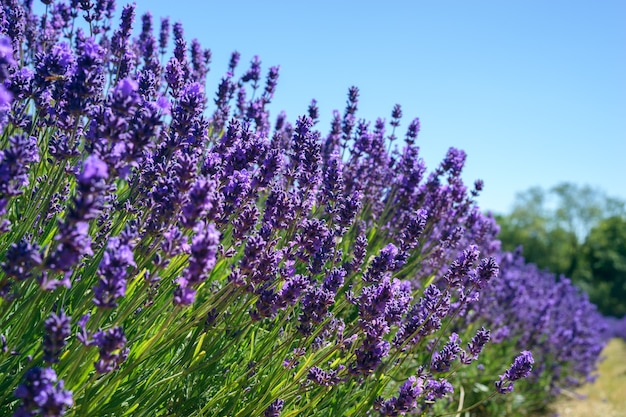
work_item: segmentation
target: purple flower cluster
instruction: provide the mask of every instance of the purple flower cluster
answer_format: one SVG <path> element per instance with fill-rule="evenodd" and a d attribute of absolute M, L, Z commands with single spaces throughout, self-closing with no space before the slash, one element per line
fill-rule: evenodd
<path fill-rule="evenodd" d="M 113 237 L 108 240 L 107 246 L 97 272 L 99 279 L 98 284 L 93 288 L 94 296 L 93 302 L 99 307 L 106 308 L 113 308 L 117 306 L 116 300 L 124 296 L 126 291 L 128 268 L 136 265 L 134 260 L 133 249 L 135 245 L 134 236 L 130 233 L 126 232 L 119 236 Z"/>
<path fill-rule="evenodd" d="M 276 399 L 264 412 L 263 417 L 279 417 L 282 411 L 284 405 L 284 401 L 280 399 Z"/>
<path fill-rule="evenodd" d="M 51 313 L 44 323 L 45 333 L 43 341 L 44 358 L 45 362 L 54 363 L 58 362 L 60 353 L 67 343 L 67 339 L 71 333 L 70 323 L 71 317 L 67 316 L 63 310 L 60 314 Z"/>
<path fill-rule="evenodd" d="M 107 373 L 115 370 L 128 358 L 130 348 L 126 347 L 127 339 L 122 329 L 120 326 L 104 331 L 97 331 L 93 336 L 93 344 L 99 348 L 99 359 L 94 364 L 95 368 L 98 373 Z"/>
<path fill-rule="evenodd" d="M 400 386 L 398 395 L 387 400 L 379 398 L 375 406 L 378 410 L 381 416 L 386 416 L 393 417 L 408 414 L 406 413 L 417 414 L 425 412 L 434 402 L 443 398 L 454 391 L 453 387 L 446 379 L 440 379 L 430 378 L 424 373 L 422 368 L 419 368 L 416 376 L 411 376 Z"/>
<path fill-rule="evenodd" d="M 515 358 L 514 362 L 508 370 L 502 375 L 500 375 L 500 379 L 494 383 L 499 393 L 503 394 L 514 391 L 513 382 L 529 376 L 532 370 L 532 365 L 535 363 L 531 352 L 527 351 L 523 351 L 520 355 Z"/>
<path fill-rule="evenodd" d="M 403 383 L 399 390 L 398 396 L 385 401 L 380 405 L 379 409 L 381 416 L 394 416 L 403 415 L 415 409 L 417 405 L 417 398 L 424 393 L 424 378 L 422 377 L 411 376 Z"/>
<path fill-rule="evenodd" d="M 81 352 L 66 348 L 71 322 L 64 310 L 78 317 L 78 349 L 97 346 L 96 385 L 76 392 L 96 392 L 121 373 L 130 379 L 109 384 L 123 389 L 153 369 L 116 372 L 129 357 L 129 340 L 154 337 L 142 347 L 170 352 L 165 369 L 194 357 L 188 381 L 209 386 L 181 388 L 173 374 L 164 376 L 174 391 L 165 408 L 184 404 L 188 395 L 202 402 L 215 393 L 215 380 L 241 380 L 240 353 L 249 348 L 250 364 L 244 372 L 251 385 L 224 402 L 267 417 L 310 406 L 301 402 L 311 400 L 342 409 L 341 396 L 363 402 L 357 412 L 365 415 L 375 399 L 346 392 L 362 388 L 371 392 L 398 392 L 393 398 L 375 400 L 378 411 L 387 416 L 426 412 L 453 391 L 454 375 L 479 358 L 488 343 L 516 343 L 515 352 L 525 350 L 495 384 L 499 392 L 511 391 L 516 380 L 551 372 L 553 389 L 589 376 L 601 347 L 593 322 L 597 313 L 567 280 L 550 278 L 512 255 L 499 255 L 498 226 L 474 202 L 483 185 L 466 186 L 461 177 L 467 154 L 451 147 L 440 165 L 428 173 L 417 144 L 420 120 L 410 121 L 401 140 L 402 108 L 394 105 L 389 124 L 382 117 L 371 123 L 358 117 L 359 89 L 350 87 L 344 112 L 335 111 L 330 131 L 325 136 L 315 128 L 320 115 L 316 100 L 292 125 L 281 112 L 272 124 L 269 107 L 277 88 L 280 66 L 270 66 L 265 77 L 260 59 L 255 55 L 242 75 L 236 75 L 241 55 L 235 51 L 211 101 L 205 84 L 212 54 L 196 40 L 186 41 L 182 24 L 163 19 L 157 35 L 151 14 L 141 16 L 141 29 L 134 38 L 135 4 L 122 8 L 120 26 L 110 27 L 115 8 L 113 0 L 48 2 L 46 17 L 35 17 L 31 1 L 9 0 L 0 6 L 0 127 L 4 137 L 0 157 L 0 239 L 1 257 L 0 296 L 24 304 L 37 288 L 34 278 L 46 292 L 34 296 L 52 302 L 44 311 L 52 311 L 43 324 L 43 360 L 55 364 L 64 350 L 75 359 Z M 72 397 L 50 368 L 33 368 L 14 394 L 21 401 L 15 415 L 59 415 L 72 405 Z M 280 390 L 261 390 L 277 371 L 299 377 L 279 381 Z M 153 330 L 159 314 L 181 321 L 181 337 L 175 325 Z M 18 345 L 15 329 L 0 324 L 4 346 Z M 7 321 L 22 323 L 20 304 L 7 310 Z M 285 366 L 275 366 L 273 355 L 260 355 L 255 348 L 279 352 Z M 92 331 L 87 330 L 90 309 L 96 310 Z M 75 377 L 72 366 L 59 365 L 59 369 Z"/>
<path fill-rule="evenodd" d="M 0 35 L 0 128 L 2 124 L 1 120 L 5 118 L 7 111 L 13 100 L 13 96 L 10 91 L 6 89 L 4 83 L 10 76 L 9 69 L 16 65 L 16 63 L 13 57 L 13 49 L 11 43 L 11 39 L 5 36 Z"/>
<path fill-rule="evenodd" d="M 481 293 L 481 300 L 474 304 L 467 317 L 467 321 L 481 321 L 490 327 L 492 342 L 505 344 L 515 339 L 515 349 L 530 349 L 537 364 L 531 378 L 547 378 L 552 393 L 556 394 L 563 388 L 576 387 L 592 379 L 592 375 L 596 368 L 599 355 L 605 344 L 603 334 L 605 326 L 603 318 L 594 305 L 589 302 L 587 295 L 571 284 L 569 280 L 539 269 L 534 264 L 526 264 L 519 253 L 507 253 L 501 255 L 499 262 L 501 277 L 485 288 Z"/>
<path fill-rule="evenodd" d="M 626 315 L 620 319 L 613 317 L 606 317 L 605 320 L 607 327 L 605 334 L 605 337 L 608 338 L 617 337 L 626 340 Z"/>
<path fill-rule="evenodd" d="M 73 405 L 72 393 L 64 389 L 64 384 L 63 380 L 58 380 L 56 372 L 50 368 L 32 368 L 26 372 L 24 379 L 24 383 L 18 386 L 14 394 L 16 398 L 20 399 L 20 404 L 14 413 L 14 417 L 23 417 L 40 415 L 54 417 L 61 416 L 65 413 L 67 409 Z"/>
<path fill-rule="evenodd" d="M 195 234 L 192 240 L 190 251 L 190 258 L 189 265 L 182 275 L 177 281 L 177 287 L 174 292 L 174 303 L 178 305 L 189 305 L 193 303 L 196 293 L 194 287 L 206 280 L 216 261 L 217 248 L 219 241 L 219 233 L 215 228 L 213 224 L 198 223 L 194 230 Z"/>
<path fill-rule="evenodd" d="M 59 224 L 59 231 L 55 239 L 57 243 L 55 250 L 50 253 L 46 260 L 46 265 L 51 271 L 67 273 L 62 282 L 46 281 L 43 287 L 47 289 L 53 289 L 60 284 L 71 287 L 67 275 L 82 256 L 93 254 L 89 232 L 89 221 L 96 218 L 102 209 L 103 203 L 103 193 L 106 188 L 105 181 L 108 177 L 108 169 L 106 164 L 96 156 L 91 155 L 84 161 L 82 169 L 76 177 L 77 185 L 77 193 L 67 214 L 64 221 Z"/>
<path fill-rule="evenodd" d="M 10 137 L 8 146 L 4 150 L 0 150 L 0 215 L 5 215 L 10 198 L 20 195 L 23 189 L 29 185 L 29 170 L 31 165 L 39 161 L 39 150 L 37 146 L 37 140 L 35 137 L 19 134 Z M 9 223 L 3 223 L 2 228 L 6 229 Z"/>

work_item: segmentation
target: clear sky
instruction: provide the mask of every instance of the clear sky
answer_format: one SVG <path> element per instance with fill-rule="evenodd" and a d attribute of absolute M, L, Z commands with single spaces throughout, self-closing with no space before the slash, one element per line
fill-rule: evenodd
<path fill-rule="evenodd" d="M 361 88 L 359 116 L 373 121 L 378 117 L 388 117 L 395 102 L 403 105 L 403 129 L 413 117 L 419 117 L 423 126 L 418 140 L 428 167 L 437 165 L 450 145 L 465 150 L 469 156 L 464 176 L 468 182 L 481 177 L 486 187 L 479 200 L 481 208 L 506 213 L 516 193 L 532 186 L 550 187 L 564 181 L 597 186 L 613 196 L 626 200 L 626 1 L 593 0 L 419 1 L 264 1 L 136 0 L 138 16 L 150 9 L 158 27 L 162 15 L 183 23 L 187 39 L 197 38 L 214 52 L 206 92 L 213 95 L 233 49 L 242 53 L 241 72 L 255 54 L 260 56 L 265 72 L 270 65 L 281 65 L 280 78 L 272 109 L 286 111 L 291 121 L 305 112 L 311 99 L 316 98 L 320 108 L 322 133 L 328 133 L 332 109 L 343 110 L 349 86 Z"/>

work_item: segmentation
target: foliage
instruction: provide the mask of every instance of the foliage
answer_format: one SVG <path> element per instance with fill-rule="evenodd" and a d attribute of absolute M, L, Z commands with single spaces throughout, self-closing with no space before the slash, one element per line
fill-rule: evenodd
<path fill-rule="evenodd" d="M 603 313 L 617 315 L 622 314 L 625 307 L 615 300 L 607 301 L 606 297 L 615 297 L 610 295 L 612 286 L 618 295 L 623 282 L 617 270 L 598 269 L 600 261 L 590 258 L 593 251 L 595 258 L 604 256 L 589 245 L 619 246 L 622 238 L 616 230 L 611 230 L 606 226 L 599 228 L 609 218 L 626 219 L 626 210 L 624 202 L 607 196 L 599 190 L 586 186 L 579 186 L 569 183 L 563 183 L 547 191 L 536 187 L 518 195 L 510 214 L 495 216 L 501 229 L 499 236 L 504 250 L 513 252 L 517 246 L 522 246 L 526 260 L 552 272 L 572 278 L 576 284 L 588 291 L 592 301 L 600 306 Z M 596 241 L 604 239 L 599 237 L 600 231 L 607 231 L 604 244 L 588 242 L 590 238 Z M 615 251 L 610 251 L 613 258 L 618 257 Z M 609 243 L 606 239 L 614 239 L 614 243 Z M 590 262 L 596 263 L 594 268 Z M 611 223 L 611 228 L 617 223 Z"/>
<path fill-rule="evenodd" d="M 35 17 L 29 1 L 7 0 L 0 9 L 0 303 L 0 415 L 66 415 L 295 416 L 429 415 L 459 411 L 464 385 L 480 388 L 474 404 L 462 404 L 473 411 L 488 397 L 490 407 L 523 408 L 528 401 L 547 401 L 536 390 L 584 377 L 597 363 L 595 329 L 583 320 L 555 320 L 549 331 L 562 335 L 575 330 L 582 346 L 566 361 L 527 334 L 546 334 L 525 317 L 512 318 L 510 337 L 489 345 L 491 334 L 483 325 L 499 325 L 504 312 L 481 313 L 497 306 L 486 296 L 499 275 L 497 225 L 473 201 L 483 185 L 479 180 L 470 190 L 460 179 L 466 154 L 452 147 L 438 167 L 428 173 L 416 143 L 420 120 L 411 120 L 402 141 L 397 137 L 402 115 L 400 105 L 393 109 L 390 122 L 357 120 L 358 88 L 350 88 L 344 113 L 336 112 L 328 136 L 318 131 L 315 101 L 292 125 L 283 113 L 271 124 L 267 108 L 275 93 L 280 67 L 270 67 L 263 83 L 261 61 L 254 56 L 248 69 L 236 77 L 240 55 L 234 52 L 210 106 L 204 89 L 211 53 L 194 40 L 187 44 L 182 26 L 163 19 L 157 39 L 150 14 L 143 16 L 140 34 L 133 38 L 134 5 L 123 7 L 120 25 L 112 31 L 113 1 L 46 2 L 48 14 Z M 535 292 L 545 305 L 556 304 L 587 311 L 585 300 Z M 560 375 L 532 370 L 562 367 Z M 525 336 L 534 350 L 531 354 L 520 341 Z M 523 303 L 522 293 L 510 292 L 508 296 Z M 532 387 L 522 381 L 529 376 L 540 383 Z M 168 57 L 171 33 L 174 41 L 173 54 Z M 571 294 L 569 285 L 562 283 L 563 294 Z"/>
<path fill-rule="evenodd" d="M 584 286 L 603 314 L 621 317 L 626 316 L 626 217 L 613 216 L 601 221 L 590 231 L 583 245 L 583 259 L 585 263 Z"/>

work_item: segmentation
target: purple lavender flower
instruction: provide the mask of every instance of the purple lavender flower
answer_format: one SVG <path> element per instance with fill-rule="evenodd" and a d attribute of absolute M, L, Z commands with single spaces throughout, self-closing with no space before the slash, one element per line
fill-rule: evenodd
<path fill-rule="evenodd" d="M 161 18 L 161 23 L 159 35 L 159 46 L 161 55 L 165 54 L 167 47 L 169 37 L 169 33 L 170 25 L 169 18 Z"/>
<path fill-rule="evenodd" d="M 118 369 L 128 356 L 129 350 L 126 346 L 127 340 L 122 328 L 118 326 L 111 329 L 96 332 L 93 336 L 93 344 L 99 348 L 99 359 L 94 364 L 95 368 L 98 373 L 108 373 Z"/>
<path fill-rule="evenodd" d="M 36 138 L 23 135 L 14 135 L 9 138 L 9 144 L 8 148 L 0 152 L 0 214 L 2 214 L 7 201 L 3 204 L 1 201 L 20 194 L 22 189 L 28 185 L 29 181 L 29 171 L 31 164 L 39 161 L 39 151 Z"/>
<path fill-rule="evenodd" d="M 35 81 L 41 90 L 51 87 L 54 82 L 62 80 L 70 76 L 74 73 L 76 62 L 76 58 L 69 44 L 64 42 L 53 45 L 44 55 L 38 56 L 38 62 L 36 66 L 36 72 Z"/>
<path fill-rule="evenodd" d="M 416 141 L 420 128 L 420 122 L 418 118 L 416 118 L 410 123 L 408 129 L 407 127 L 406 141 L 408 144 L 412 144 Z"/>
<path fill-rule="evenodd" d="M 319 324 L 327 317 L 329 307 L 333 305 L 335 301 L 335 293 L 319 286 L 310 287 L 302 299 L 302 310 L 298 319 L 300 323 L 297 329 L 303 334 L 308 335 L 310 334 L 314 325 Z"/>
<path fill-rule="evenodd" d="M 59 225 L 59 229 L 55 239 L 58 243 L 56 249 L 46 258 L 46 266 L 55 271 L 68 272 L 75 263 L 84 255 L 92 255 L 91 240 L 88 220 L 97 218 L 101 211 L 104 204 L 102 194 L 106 186 L 105 181 L 108 177 L 108 169 L 106 164 L 96 156 L 91 155 L 84 161 L 82 171 L 76 176 L 78 195 L 73 199 L 73 204 L 68 213 L 64 222 Z M 69 281 L 65 281 L 63 285 L 69 285 Z"/>
<path fill-rule="evenodd" d="M 55 239 L 58 243 L 55 251 L 46 258 L 46 267 L 54 271 L 62 272 L 66 272 L 70 271 L 72 266 L 76 264 L 81 257 L 85 255 L 89 256 L 94 254 L 91 245 L 91 239 L 89 233 L 89 223 L 82 221 L 70 224 L 64 223 L 60 225 L 57 235 Z M 44 288 L 53 289 L 58 285 L 53 282 L 43 279 L 40 283 Z M 69 288 L 72 283 L 64 280 L 62 284 Z"/>
<path fill-rule="evenodd" d="M 227 203 L 233 208 L 240 206 L 244 203 L 252 189 L 252 181 L 249 172 L 245 169 L 233 172 L 233 174 L 229 176 L 226 184 L 222 189 L 225 201 Z"/>
<path fill-rule="evenodd" d="M 278 81 L 280 66 L 271 66 L 268 73 L 267 80 L 265 90 L 263 94 L 263 98 L 265 103 L 269 103 L 273 97 Z"/>
<path fill-rule="evenodd" d="M 208 276 L 216 262 L 217 248 L 219 242 L 220 234 L 215 228 L 214 223 L 199 222 L 194 229 L 195 234 L 192 240 L 190 259 L 188 267 L 184 271 L 182 276 L 176 280 L 178 285 L 174 292 L 174 303 L 177 305 L 191 305 L 195 299 L 195 290 L 191 287 L 196 286 L 208 278 Z"/>
<path fill-rule="evenodd" d="M 342 380 L 338 377 L 338 373 L 336 370 L 332 370 L 326 371 L 318 367 L 313 366 L 308 372 L 307 379 L 313 382 L 318 385 L 327 386 L 337 385 Z"/>
<path fill-rule="evenodd" d="M 411 215 L 407 225 L 401 232 L 401 250 L 406 251 L 414 248 L 419 245 L 419 239 L 424 231 L 425 230 L 428 218 L 427 210 L 419 209 Z"/>
<path fill-rule="evenodd" d="M 5 32 L 12 41 L 14 50 L 19 50 L 20 43 L 24 41 L 26 29 L 27 17 L 27 12 L 22 4 L 16 1 L 12 2 L 7 4 L 6 15 L 5 14 L 6 20 Z"/>
<path fill-rule="evenodd" d="M 0 83 L 4 82 L 5 80 L 9 78 L 9 68 L 17 64 L 16 63 L 13 57 L 13 49 L 11 43 L 11 39 L 5 36 L 0 36 Z"/>
<path fill-rule="evenodd" d="M 33 89 L 34 71 L 29 68 L 24 67 L 14 72 L 11 76 L 10 79 L 9 89 L 11 94 L 18 100 L 22 100 L 33 95 Z M 0 103 L 0 107 L 3 105 Z"/>
<path fill-rule="evenodd" d="M 122 11 L 120 27 L 115 32 L 111 40 L 111 53 L 118 57 L 122 57 L 127 50 L 130 36 L 135 17 L 135 4 L 129 4 L 124 7 Z"/>
<path fill-rule="evenodd" d="M 59 361 L 58 358 L 63 348 L 67 343 L 67 339 L 71 333 L 70 323 L 71 317 L 67 316 L 62 309 L 60 314 L 51 313 L 44 323 L 45 332 L 43 341 L 44 361 L 51 363 L 55 363 Z"/>
<path fill-rule="evenodd" d="M 12 243 L 7 250 L 5 256 L 5 260 L 0 266 L 7 276 L 19 280 L 25 280 L 33 277 L 38 268 L 42 263 L 42 257 L 38 243 L 32 243 L 24 239 L 17 243 Z"/>
<path fill-rule="evenodd" d="M 465 163 L 466 155 L 464 151 L 454 148 L 450 148 L 447 153 L 445 158 L 441 165 L 444 170 L 450 172 L 454 176 L 459 176 Z"/>
<path fill-rule="evenodd" d="M 197 178 L 188 194 L 188 202 L 182 207 L 183 225 L 188 228 L 192 228 L 196 223 L 198 221 L 205 216 L 212 210 L 217 198 L 216 193 L 216 185 L 214 181 L 207 180 L 204 176 Z"/>
<path fill-rule="evenodd" d="M 278 293 L 279 305 L 281 308 L 285 308 L 286 306 L 291 305 L 300 297 L 300 295 L 308 289 L 310 284 L 308 279 L 302 275 L 294 275 L 294 276 L 285 281 L 281 289 Z"/>
<path fill-rule="evenodd" d="M 317 101 L 314 99 L 312 99 L 307 112 L 310 119 L 312 120 L 313 124 L 317 124 L 317 123 L 319 119 L 319 109 L 317 105 Z"/>
<path fill-rule="evenodd" d="M 389 354 L 390 348 L 390 343 L 377 336 L 376 337 L 368 336 L 363 342 L 361 346 L 355 351 L 356 361 L 351 370 L 353 374 L 370 375 L 379 367 L 385 357 Z M 382 323 L 381 319 L 375 321 Z M 385 327 L 375 326 L 381 329 Z"/>
<path fill-rule="evenodd" d="M 473 361 L 476 360 L 484 347 L 489 341 L 491 338 L 490 331 L 482 327 L 471 340 L 468 344 L 467 351 L 462 351 L 460 354 L 461 362 L 464 364 L 469 364 Z"/>
<path fill-rule="evenodd" d="M 61 416 L 66 413 L 67 408 L 73 405 L 72 395 L 71 391 L 64 390 L 64 381 L 58 379 L 55 371 L 51 368 L 39 368 L 35 367 L 27 371 L 25 375 L 25 382 L 17 387 L 14 393 L 15 397 L 21 400 L 20 404 L 14 413 L 14 417 L 22 417 L 39 415 L 53 417 Z"/>
<path fill-rule="evenodd" d="M 4 115 L 6 111 L 10 106 L 13 100 L 13 95 L 10 91 L 5 88 L 3 84 L 0 84 L 0 124 L 4 118 Z"/>
<path fill-rule="evenodd" d="M 201 84 L 194 82 L 182 88 L 178 105 L 172 109 L 172 121 L 170 125 L 171 129 L 185 139 L 189 136 L 196 136 L 200 139 L 204 133 L 204 121 L 202 115 L 206 100 L 204 89 Z"/>
<path fill-rule="evenodd" d="M 381 416 L 394 416 L 403 415 L 413 410 L 417 407 L 417 399 L 423 394 L 424 388 L 424 378 L 422 377 L 410 376 L 401 386 L 397 397 L 394 397 L 386 401 L 381 405 L 380 412 Z"/>
<path fill-rule="evenodd" d="M 512 365 L 500 378 L 495 384 L 497 391 L 502 394 L 514 391 L 513 382 L 520 379 L 528 377 L 530 375 L 534 361 L 533 357 L 530 351 L 522 351 L 520 355 L 516 357 Z"/>
<path fill-rule="evenodd" d="M 323 174 L 322 193 L 321 192 L 322 202 L 327 204 L 338 198 L 340 194 L 344 189 L 344 186 L 342 174 L 343 167 L 340 154 L 337 152 L 333 152 L 328 159 L 324 168 Z"/>
<path fill-rule="evenodd" d="M 5 89 L 4 83 L 9 77 L 9 68 L 16 64 L 13 58 L 13 49 L 9 38 L 0 35 L 0 113 L 4 112 L 4 109 L 10 105 L 13 97 L 9 91 Z"/>
<path fill-rule="evenodd" d="M 234 239 L 239 240 L 244 239 L 245 235 L 252 231 L 258 219 L 260 214 L 257 205 L 253 203 L 248 203 L 241 211 L 240 215 L 232 221 L 233 227 L 233 235 Z"/>
<path fill-rule="evenodd" d="M 399 253 L 398 248 L 390 243 L 385 246 L 373 260 L 363 276 L 363 280 L 366 282 L 371 283 L 379 282 L 383 277 L 386 272 L 394 270 L 397 266 L 396 264 Z"/>
<path fill-rule="evenodd" d="M 224 128 L 229 117 L 230 109 L 229 102 L 232 98 L 236 89 L 236 84 L 231 81 L 232 75 L 227 73 L 227 77 L 222 78 L 217 90 L 216 97 L 214 101 L 216 105 L 216 109 L 211 119 L 214 129 L 219 132 Z"/>
<path fill-rule="evenodd" d="M 353 257 L 345 266 L 349 272 L 355 271 L 360 269 L 365 259 L 367 252 L 367 247 L 368 243 L 367 238 L 364 234 L 361 233 L 355 238 L 353 250 L 352 248 Z"/>
<path fill-rule="evenodd" d="M 94 188 L 99 182 L 108 178 L 108 167 L 104 162 L 97 157 L 92 155 L 86 159 L 83 165 L 83 169 L 77 177 L 78 184 L 88 190 Z"/>
<path fill-rule="evenodd" d="M 258 87 L 258 82 L 261 76 L 261 62 L 258 56 L 256 54 L 252 59 L 250 68 L 241 78 L 241 82 L 244 83 L 252 81 L 254 90 Z"/>
<path fill-rule="evenodd" d="M 402 118 L 402 112 L 401 107 L 399 104 L 395 104 L 392 111 L 392 121 L 390 122 L 391 126 L 396 127 L 398 127 L 400 123 L 400 119 Z"/>
<path fill-rule="evenodd" d="M 454 389 L 451 383 L 450 383 L 445 379 L 442 378 L 438 380 L 434 379 L 430 379 L 426 382 L 425 387 L 425 396 L 426 400 L 431 401 L 435 401 L 442 398 L 448 394 L 454 392 Z"/>
<path fill-rule="evenodd" d="M 255 309 L 250 312 L 250 314 L 253 320 L 257 321 L 267 317 L 273 317 L 278 310 L 279 306 L 279 297 L 277 293 L 272 289 L 263 289 L 256 292 L 259 292 L 259 296 L 255 304 Z"/>
<path fill-rule="evenodd" d="M 449 340 L 441 351 L 435 352 L 432 358 L 431 366 L 430 368 L 432 373 L 440 373 L 449 371 L 452 363 L 459 355 L 461 353 L 461 349 L 459 345 L 460 339 L 456 333 L 452 333 Z"/>
<path fill-rule="evenodd" d="M 119 236 L 109 239 L 107 246 L 97 272 L 99 278 L 98 283 L 93 289 L 94 295 L 93 301 L 96 306 L 103 308 L 113 308 L 117 306 L 116 300 L 124 296 L 126 291 L 128 267 L 135 266 L 133 251 L 133 243 Z"/>
<path fill-rule="evenodd" d="M 478 248 L 474 245 L 472 245 L 463 251 L 451 265 L 443 278 L 445 279 L 449 286 L 453 288 L 462 285 L 470 275 L 472 269 L 479 256 Z"/>
<path fill-rule="evenodd" d="M 446 292 L 442 293 L 436 286 L 431 284 L 424 291 L 423 295 L 418 302 L 409 311 L 406 318 L 401 324 L 393 340 L 394 345 L 398 347 L 404 346 L 407 342 L 410 344 L 415 344 L 425 336 L 433 333 L 441 328 L 441 320 L 447 315 L 450 308 L 450 293 Z"/>
<path fill-rule="evenodd" d="M 284 405 L 284 401 L 280 399 L 276 399 L 264 412 L 263 417 L 279 417 L 282 411 Z"/>
<path fill-rule="evenodd" d="M 94 21 L 99 21 L 105 18 L 112 20 L 115 9 L 115 0 L 96 0 L 94 10 Z M 104 29 L 105 33 L 109 28 L 105 27 Z"/>
<path fill-rule="evenodd" d="M 366 322 L 377 317 L 383 317 L 388 306 L 394 296 L 394 288 L 389 278 L 385 276 L 379 283 L 363 288 L 358 300 L 359 313 L 361 320 Z"/>
<path fill-rule="evenodd" d="M 187 65 L 186 54 L 187 44 L 184 38 L 184 31 L 182 23 L 179 21 L 173 24 L 174 50 L 174 56 L 179 62 L 185 66 L 185 71 L 187 77 L 188 71 Z"/>
<path fill-rule="evenodd" d="M 489 257 L 481 260 L 477 268 L 475 273 L 471 277 L 471 281 L 475 284 L 477 288 L 481 289 L 485 287 L 490 280 L 497 277 L 499 273 L 499 267 L 494 257 Z"/>
<path fill-rule="evenodd" d="M 192 77 L 195 81 L 199 83 L 204 84 L 206 76 L 209 71 L 209 65 L 211 58 L 211 53 L 210 49 L 203 49 L 200 43 L 197 39 L 193 39 L 191 43 L 191 62 L 193 70 L 192 73 Z"/>
<path fill-rule="evenodd" d="M 598 355 L 605 343 L 602 339 L 600 326 L 601 318 L 595 306 L 575 287 L 568 280 L 540 270 L 534 265 L 525 263 L 519 252 L 503 254 L 498 257 L 501 273 L 499 280 L 494 280 L 481 291 L 480 301 L 473 306 L 473 319 L 483 319 L 492 330 L 492 339 L 494 343 L 501 343 L 509 340 L 512 335 L 516 335 L 515 349 L 532 349 L 534 359 L 538 364 L 536 370 L 530 376 L 534 382 L 541 376 L 541 383 L 546 383 L 553 389 L 560 387 L 576 387 L 584 383 L 596 368 Z M 502 388 L 506 390 L 507 383 L 502 384 Z"/>
<path fill-rule="evenodd" d="M 228 70 L 231 76 L 234 75 L 235 68 L 236 68 L 239 62 L 240 58 L 240 54 L 238 51 L 234 51 L 231 55 L 229 62 Z"/>
<path fill-rule="evenodd" d="M 83 112 L 87 112 L 92 105 L 97 104 L 101 97 L 105 82 L 105 77 L 103 63 L 103 51 L 93 38 L 89 38 L 78 44 L 77 51 L 78 55 L 74 74 L 65 91 L 68 108 L 66 109 L 71 113 L 77 114 Z"/>

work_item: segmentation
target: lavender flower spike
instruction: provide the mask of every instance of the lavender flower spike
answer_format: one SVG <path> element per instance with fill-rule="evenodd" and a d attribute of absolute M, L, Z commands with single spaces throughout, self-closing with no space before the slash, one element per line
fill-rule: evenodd
<path fill-rule="evenodd" d="M 96 305 L 103 308 L 113 308 L 117 306 L 116 300 L 124 296 L 126 292 L 127 278 L 128 273 L 127 269 L 131 266 L 135 266 L 132 244 L 119 237 L 113 237 L 109 241 L 101 262 L 98 269 L 99 280 L 98 285 L 93 288 L 94 296 L 93 300 Z"/>
<path fill-rule="evenodd" d="M 266 417 L 278 417 L 280 414 L 284 405 L 284 401 L 280 399 L 277 399 L 265 410 L 263 416 Z"/>
<path fill-rule="evenodd" d="M 520 355 L 515 358 L 514 362 L 508 370 L 502 375 L 500 375 L 500 380 L 495 382 L 496 388 L 499 393 L 504 394 L 513 391 L 513 382 L 520 379 L 528 377 L 530 374 L 534 360 L 530 351 L 522 351 Z"/>
<path fill-rule="evenodd" d="M 120 326 L 104 331 L 99 331 L 93 335 L 94 344 L 99 348 L 100 357 L 98 361 L 94 363 L 96 371 L 101 374 L 111 372 L 117 369 L 125 361 L 129 354 L 129 350 L 126 345 L 127 340 L 122 328 Z"/>
<path fill-rule="evenodd" d="M 17 387 L 14 393 L 14 396 L 22 400 L 19 406 L 14 413 L 14 417 L 19 417 L 41 415 L 48 417 L 53 417 L 62 416 L 65 412 L 67 408 L 73 405 L 72 392 L 63 389 L 64 385 L 63 380 L 57 380 L 56 372 L 51 368 L 33 368 L 26 372 L 25 377 L 25 382 Z"/>
<path fill-rule="evenodd" d="M 63 310 L 62 310 L 60 314 L 51 313 L 49 317 L 45 320 L 44 325 L 46 332 L 43 339 L 44 361 L 51 363 L 55 363 L 59 361 L 58 358 L 63 348 L 67 343 L 67 338 L 71 335 L 70 321 L 71 317 L 67 316 Z"/>

